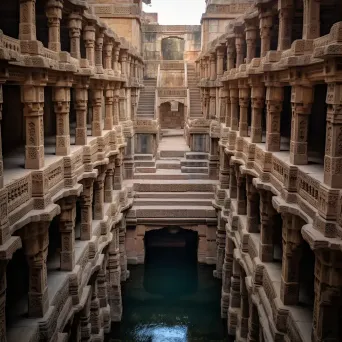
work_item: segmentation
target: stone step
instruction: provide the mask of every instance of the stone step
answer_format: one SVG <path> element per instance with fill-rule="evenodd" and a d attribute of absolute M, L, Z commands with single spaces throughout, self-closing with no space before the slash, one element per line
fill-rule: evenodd
<path fill-rule="evenodd" d="M 175 150 L 161 150 L 159 153 L 160 157 L 184 157 L 185 151 Z"/>
<path fill-rule="evenodd" d="M 135 154 L 134 156 L 134 160 L 142 160 L 140 161 L 145 160 L 143 161 L 148 160 L 152 161 L 153 159 L 153 155 L 151 154 Z"/>
<path fill-rule="evenodd" d="M 182 159 L 180 162 L 181 166 L 190 167 L 208 167 L 208 162 L 207 160 L 189 159 Z"/>
<path fill-rule="evenodd" d="M 175 217 L 184 218 L 217 218 L 215 209 L 211 206 L 193 206 L 189 205 L 187 206 L 171 205 L 165 208 L 160 206 L 138 206 L 134 205 L 127 215 L 127 218 L 133 217 L 154 218 L 166 218 L 170 217 L 175 218 Z"/>
<path fill-rule="evenodd" d="M 208 153 L 204 152 L 186 152 L 185 157 L 187 159 L 208 159 Z"/>
<path fill-rule="evenodd" d="M 215 194 L 210 192 L 202 192 L 198 191 L 196 192 L 189 191 L 185 192 L 136 192 L 135 194 L 135 198 L 154 199 L 158 198 L 159 199 L 195 199 L 193 198 L 200 199 L 206 199 L 211 200 L 214 198 Z"/>
<path fill-rule="evenodd" d="M 218 181 L 214 180 L 193 179 L 181 180 L 163 180 L 151 179 L 147 180 L 141 179 L 134 179 L 133 182 L 133 190 L 140 192 L 184 192 L 210 192 L 210 193 L 214 192 Z"/>
<path fill-rule="evenodd" d="M 136 165 L 135 169 L 135 173 L 142 173 L 144 174 L 149 173 L 147 174 L 154 173 L 152 174 L 156 173 L 156 167 L 154 166 L 143 166 L 137 167 Z"/>
<path fill-rule="evenodd" d="M 181 167 L 181 165 L 180 160 L 158 160 L 156 163 L 156 168 L 159 169 L 180 169 Z"/>
<path fill-rule="evenodd" d="M 138 167 L 150 167 L 155 166 L 155 160 L 153 159 L 154 160 L 149 161 L 151 160 L 136 160 L 135 162 L 135 166 Z"/>
<path fill-rule="evenodd" d="M 201 173 L 180 173 L 182 172 L 172 174 L 170 173 L 157 172 L 155 173 L 135 173 L 134 175 L 134 179 L 156 180 L 180 180 L 199 179 L 207 179 L 208 175 Z M 157 170 L 160 171 L 162 170 Z"/>
<path fill-rule="evenodd" d="M 184 173 L 191 173 L 204 174 L 208 174 L 208 168 L 206 167 L 194 167 L 182 166 L 181 168 L 181 172 Z"/>
<path fill-rule="evenodd" d="M 135 198 L 134 201 L 134 205 L 141 206 L 173 206 L 171 205 L 188 206 L 190 205 L 195 206 L 211 206 L 212 201 L 211 197 L 210 199 L 194 198 L 187 198 L 183 199 L 177 198 Z"/>

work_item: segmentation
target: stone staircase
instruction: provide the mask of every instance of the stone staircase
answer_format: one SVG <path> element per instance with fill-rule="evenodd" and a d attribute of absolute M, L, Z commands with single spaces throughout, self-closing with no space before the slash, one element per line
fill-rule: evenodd
<path fill-rule="evenodd" d="M 155 94 L 156 84 L 156 79 L 145 79 L 144 82 L 144 87 L 141 92 L 138 105 L 137 114 L 137 118 L 140 119 L 153 119 L 154 117 Z"/>
<path fill-rule="evenodd" d="M 182 222 L 215 222 L 217 219 L 215 210 L 212 205 L 217 181 L 209 179 L 208 172 L 208 153 L 203 153 L 191 152 L 183 137 L 183 130 L 173 131 L 163 131 L 163 136 L 158 148 L 156 158 L 152 155 L 136 155 L 134 179 L 130 181 L 134 194 L 134 201 L 132 209 L 130 210 L 127 218 L 146 223 L 166 220 L 168 224 L 176 224 Z"/>
<path fill-rule="evenodd" d="M 202 111 L 200 95 L 200 90 L 198 86 L 197 87 L 198 82 L 195 71 L 195 65 L 193 64 L 188 63 L 187 68 L 188 85 L 190 94 L 190 118 L 201 118 L 202 116 Z"/>

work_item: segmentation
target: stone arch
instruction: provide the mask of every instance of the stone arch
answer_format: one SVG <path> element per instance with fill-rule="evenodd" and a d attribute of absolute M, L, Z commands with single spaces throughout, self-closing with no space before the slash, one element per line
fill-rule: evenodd
<path fill-rule="evenodd" d="M 170 35 L 165 37 L 161 38 L 161 49 L 162 59 L 165 60 L 183 60 L 184 58 L 185 44 L 185 38 L 183 37 Z"/>

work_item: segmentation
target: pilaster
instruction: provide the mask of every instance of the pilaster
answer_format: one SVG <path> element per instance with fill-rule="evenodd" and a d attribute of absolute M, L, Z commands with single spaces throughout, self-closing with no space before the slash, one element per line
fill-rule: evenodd
<path fill-rule="evenodd" d="M 83 33 L 83 37 L 86 50 L 86 57 L 89 62 L 89 66 L 94 67 L 95 65 L 95 43 L 96 31 L 95 26 L 89 23 L 88 25 L 84 27 Z"/>
<path fill-rule="evenodd" d="M 114 84 L 110 83 L 108 83 L 106 87 L 105 94 L 105 113 L 104 126 L 104 130 L 111 130 L 113 129 L 114 119 L 113 113 L 114 107 Z"/>
<path fill-rule="evenodd" d="M 293 4 L 293 0 L 278 0 L 279 23 L 278 45 L 277 50 L 279 51 L 286 50 L 291 48 L 292 39 L 291 35 L 293 27 L 293 17 L 294 11 Z"/>
<path fill-rule="evenodd" d="M 94 183 L 94 219 L 97 220 L 102 220 L 104 216 L 104 183 L 106 175 L 106 166 L 101 166 L 97 169 L 99 169 L 98 177 L 96 179 Z"/>
<path fill-rule="evenodd" d="M 76 85 L 75 90 L 75 97 L 74 106 L 76 113 L 76 134 L 75 141 L 76 145 L 87 145 L 87 123 L 88 101 L 88 84 L 83 84 L 81 83 Z"/>
<path fill-rule="evenodd" d="M 70 49 L 70 53 L 73 58 L 80 59 L 81 57 L 80 44 L 82 25 L 82 15 L 76 12 L 72 12 L 69 16 L 69 25 Z"/>
<path fill-rule="evenodd" d="M 103 82 L 99 81 L 95 81 L 93 85 L 91 90 L 92 98 L 92 131 L 92 136 L 102 136 L 102 110 L 103 96 L 104 86 Z"/>
<path fill-rule="evenodd" d="M 319 37 L 320 35 L 320 4 L 321 0 L 303 0 L 303 39 L 315 39 Z"/>
<path fill-rule="evenodd" d="M 252 110 L 251 125 L 251 143 L 262 143 L 262 116 L 264 111 L 265 101 L 265 89 L 262 82 L 252 80 L 251 85 L 251 106 Z"/>
<path fill-rule="evenodd" d="M 82 180 L 83 190 L 80 197 L 81 217 L 81 229 L 80 240 L 85 241 L 90 240 L 92 236 L 92 221 L 93 215 L 92 210 L 93 194 L 93 190 L 94 178 L 86 178 Z"/>
<path fill-rule="evenodd" d="M 273 21 L 273 15 L 271 11 L 262 11 L 259 15 L 259 21 L 260 19 L 259 25 L 261 41 L 261 54 L 260 52 L 261 57 L 265 57 L 267 52 L 270 51 L 271 43 L 271 33 Z"/>
<path fill-rule="evenodd" d="M 247 137 L 248 135 L 248 112 L 250 100 L 250 91 L 249 87 L 244 84 L 239 84 L 239 101 L 240 113 L 239 128 L 239 132 L 241 137 Z"/>
<path fill-rule="evenodd" d="M 19 39 L 22 40 L 29 40 L 33 41 L 37 39 L 36 34 L 36 0 L 20 0 L 20 16 L 19 35 Z"/>
<path fill-rule="evenodd" d="M 48 48 L 53 51 L 57 52 L 61 51 L 60 28 L 60 22 L 62 18 L 63 0 L 48 0 L 46 7 L 46 15 L 48 19 L 49 37 Z"/>

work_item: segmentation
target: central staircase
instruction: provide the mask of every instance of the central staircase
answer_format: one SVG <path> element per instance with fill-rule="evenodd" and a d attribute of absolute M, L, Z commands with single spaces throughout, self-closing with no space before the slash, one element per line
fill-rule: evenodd
<path fill-rule="evenodd" d="M 188 73 L 187 71 L 188 84 L 190 95 L 190 117 L 191 119 L 196 118 L 200 118 L 204 115 L 202 115 L 202 111 L 200 95 L 200 90 L 198 86 L 198 81 L 196 75 L 195 68 L 194 64 L 188 64 L 187 67 Z"/>
<path fill-rule="evenodd" d="M 137 118 L 140 119 L 153 119 L 154 117 L 155 95 L 156 83 L 156 79 L 145 79 L 144 82 L 144 87 L 141 92 L 138 105 L 137 114 Z"/>

